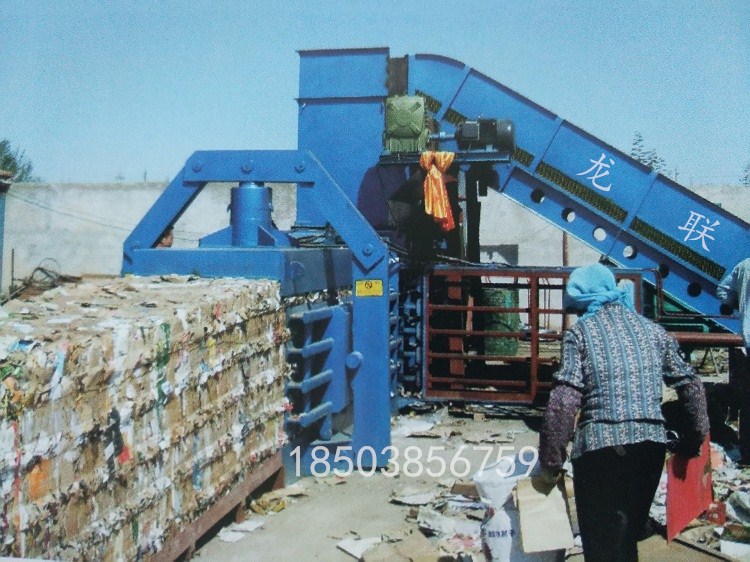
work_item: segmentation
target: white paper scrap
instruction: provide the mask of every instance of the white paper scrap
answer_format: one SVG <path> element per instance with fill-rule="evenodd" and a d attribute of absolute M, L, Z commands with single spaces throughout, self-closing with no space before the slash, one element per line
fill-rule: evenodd
<path fill-rule="evenodd" d="M 340 549 L 358 560 L 361 559 L 364 553 L 371 548 L 382 541 L 382 537 L 352 538 L 341 540 L 336 546 Z"/>
<path fill-rule="evenodd" d="M 251 532 L 256 530 L 262 527 L 265 523 L 265 519 L 259 518 L 252 518 L 246 520 L 239 523 L 234 524 L 230 529 L 242 532 Z"/>
<path fill-rule="evenodd" d="M 394 503 L 415 506 L 426 505 L 433 501 L 437 496 L 437 492 L 424 492 L 420 493 L 406 494 L 392 497 L 391 500 Z"/>
<path fill-rule="evenodd" d="M 220 530 L 219 535 L 219 539 L 224 542 L 232 543 L 236 542 L 245 537 L 245 533 L 238 531 L 228 529 L 230 528 L 225 528 Z"/>

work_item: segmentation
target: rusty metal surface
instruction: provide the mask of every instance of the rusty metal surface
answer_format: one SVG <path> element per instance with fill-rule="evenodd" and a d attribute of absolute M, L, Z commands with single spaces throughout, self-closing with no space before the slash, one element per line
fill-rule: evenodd
<path fill-rule="evenodd" d="M 480 268 L 459 267 L 435 269 L 425 278 L 425 354 L 424 395 L 426 399 L 518 403 L 530 404 L 550 388 L 551 376 L 559 361 L 559 341 L 568 317 L 559 305 L 551 304 L 555 298 L 559 301 L 570 269 L 550 268 Z M 508 289 L 517 291 L 519 303 L 514 306 L 475 304 L 475 297 L 485 288 Z M 522 325 L 520 330 L 500 330 L 476 324 L 477 317 L 490 314 L 518 314 Z M 517 340 L 517 351 L 512 355 L 492 353 L 483 349 L 487 338 L 508 338 Z M 549 331 L 550 317 L 560 325 L 556 331 Z M 438 283 L 443 291 L 432 291 Z"/>
<path fill-rule="evenodd" d="M 742 336 L 738 334 L 728 333 L 713 333 L 691 332 L 671 332 L 680 344 L 685 345 L 694 345 L 710 347 L 740 347 L 744 345 Z"/>
<path fill-rule="evenodd" d="M 522 268 L 454 267 L 440 266 L 425 276 L 424 351 L 423 394 L 425 399 L 488 402 L 533 403 L 549 389 L 552 375 L 559 363 L 561 333 L 575 320 L 562 309 L 562 291 L 572 268 Z M 681 345 L 699 347 L 735 347 L 744 345 L 742 339 L 737 333 L 672 332 Z M 479 296 L 484 288 L 497 288 L 517 291 L 517 303 L 513 306 L 488 306 Z M 615 270 L 617 280 L 627 279 L 633 282 L 636 310 L 642 311 L 644 273 L 636 270 Z M 512 355 L 493 354 L 484 348 L 488 338 L 508 338 L 517 340 L 517 352 Z M 526 325 L 515 332 L 504 325 L 486 326 L 489 314 L 518 314 Z M 486 319 L 477 323 L 477 317 Z"/>

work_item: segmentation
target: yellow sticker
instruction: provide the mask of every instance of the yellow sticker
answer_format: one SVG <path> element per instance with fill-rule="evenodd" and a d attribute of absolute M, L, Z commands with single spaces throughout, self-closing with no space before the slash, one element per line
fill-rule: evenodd
<path fill-rule="evenodd" d="M 357 280 L 355 287 L 355 295 L 360 297 L 377 296 L 375 297 L 383 296 L 383 282 L 379 279 L 366 279 L 362 280 Z"/>

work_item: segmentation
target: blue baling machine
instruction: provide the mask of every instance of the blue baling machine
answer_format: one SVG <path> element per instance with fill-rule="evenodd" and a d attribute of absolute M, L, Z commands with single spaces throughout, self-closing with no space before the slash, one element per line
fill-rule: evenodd
<path fill-rule="evenodd" d="M 452 59 L 430 54 L 392 58 L 387 48 L 301 51 L 297 150 L 200 151 L 193 154 L 123 244 L 123 274 L 193 274 L 209 277 L 271 278 L 279 281 L 283 297 L 326 291 L 327 301 L 287 311 L 295 338 L 287 353 L 299 369 L 287 389 L 294 409 L 287 422 L 292 447 L 301 446 L 307 466 L 314 446 L 345 452 L 363 466 L 387 465 L 392 403 L 400 385 L 409 386 L 424 398 L 494 400 L 491 392 L 476 392 L 476 387 L 498 383 L 481 379 L 470 366 L 479 362 L 484 368 L 508 358 L 468 349 L 482 336 L 511 337 L 530 342 L 531 368 L 499 398 L 506 400 L 522 386 L 521 401 L 534 402 L 544 370 L 538 354 L 545 337 L 536 318 L 552 306 L 539 304 L 540 279 L 565 279 L 566 271 L 520 268 L 489 269 L 479 260 L 479 201 L 489 188 L 502 193 L 593 247 L 637 282 L 641 271 L 650 273 L 639 298 L 647 309 L 648 293 L 663 294 L 676 312 L 673 328 L 692 330 L 685 342 L 737 344 L 739 320 L 723 312 L 714 291 L 721 277 L 745 256 L 750 245 L 748 224 L 474 69 Z M 200 240 L 197 249 L 155 248 L 158 241 L 210 181 L 233 184 L 229 226 Z M 422 213 L 420 153 L 431 148 L 453 152 L 451 202 L 460 227 L 448 233 L 415 218 L 414 209 Z M 296 221 L 292 231 L 282 233 L 271 220 L 269 183 L 293 183 L 297 191 Z M 495 287 L 526 291 L 523 300 L 482 306 L 476 289 L 487 279 L 496 279 Z M 526 314 L 525 327 L 490 329 L 468 319 L 494 310 Z M 661 304 L 650 309 L 653 317 L 665 319 Z M 340 432 L 342 424 L 352 428 L 349 436 Z M 302 238 L 321 242 L 300 244 Z"/>

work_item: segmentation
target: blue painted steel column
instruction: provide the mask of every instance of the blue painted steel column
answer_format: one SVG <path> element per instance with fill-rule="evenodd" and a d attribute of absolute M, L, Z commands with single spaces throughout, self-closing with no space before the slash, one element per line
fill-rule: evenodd
<path fill-rule="evenodd" d="M 353 352 L 346 365 L 356 369 L 352 384 L 354 422 L 352 440 L 355 461 L 364 466 L 371 466 L 374 460 L 377 467 L 387 466 L 390 456 L 388 448 L 391 444 L 390 425 L 391 410 L 389 349 L 390 339 L 389 311 L 390 305 L 388 281 L 389 277 L 387 256 L 371 269 L 365 269 L 358 261 L 353 264 L 354 295 L 353 302 L 354 307 L 352 320 Z M 371 294 L 362 290 L 363 285 L 369 282 L 378 287 L 378 281 L 382 281 L 380 294 Z"/>
<path fill-rule="evenodd" d="M 351 249 L 355 259 L 352 266 L 353 298 L 352 331 L 352 352 L 347 359 L 347 367 L 352 375 L 352 392 L 354 423 L 352 439 L 354 461 L 364 466 L 386 466 L 389 460 L 390 430 L 390 367 L 389 276 L 387 249 L 364 217 L 382 196 L 382 179 L 374 167 L 382 150 L 384 120 L 383 105 L 388 93 L 386 85 L 388 48 L 373 49 L 321 50 L 300 51 L 300 82 L 298 136 L 298 149 L 312 151 L 327 180 L 313 190 L 297 189 L 297 225 L 323 225 L 327 219 Z"/>
<path fill-rule="evenodd" d="M 318 164 L 329 182 L 323 182 L 313 190 L 297 189 L 297 223 L 301 225 L 323 225 L 327 219 L 351 249 L 355 259 L 352 266 L 353 300 L 352 329 L 352 352 L 347 359 L 347 366 L 353 375 L 352 390 L 354 425 L 352 439 L 354 462 L 364 465 L 388 466 L 390 439 L 390 366 L 389 277 L 387 249 L 365 218 L 383 195 L 383 181 L 375 166 L 382 151 L 384 120 L 383 108 L 388 92 L 386 84 L 389 52 L 386 48 L 371 49 L 317 50 L 300 52 L 300 82 L 298 136 L 298 149 L 313 151 Z"/>
<path fill-rule="evenodd" d="M 230 222 L 232 229 L 232 245 L 242 247 L 255 247 L 259 245 L 259 232 L 261 228 L 268 230 L 273 229 L 271 215 L 271 202 L 268 188 L 261 184 L 253 182 L 243 182 L 231 190 Z"/>
<path fill-rule="evenodd" d="M 362 213 L 366 213 L 378 201 L 382 187 L 380 178 L 372 168 L 377 162 L 383 147 L 384 103 L 388 94 L 386 69 L 389 53 L 387 48 L 369 49 L 318 50 L 300 51 L 300 66 L 298 132 L 298 149 L 312 151 L 348 197 Z M 314 198 L 319 196 L 305 189 L 297 189 L 297 225 L 322 226 L 325 222 Z"/>

